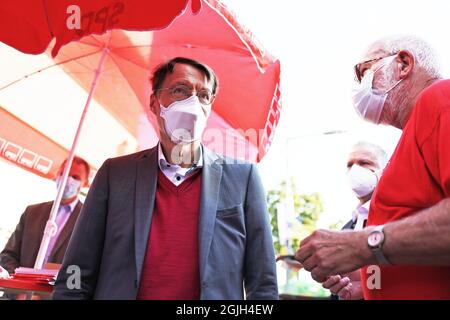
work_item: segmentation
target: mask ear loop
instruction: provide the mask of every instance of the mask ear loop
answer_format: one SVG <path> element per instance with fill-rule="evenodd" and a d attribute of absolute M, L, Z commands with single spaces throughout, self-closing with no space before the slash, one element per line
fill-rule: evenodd
<path fill-rule="evenodd" d="M 384 93 L 387 94 L 397 86 L 403 79 L 398 80 L 390 89 L 389 89 Z"/>
<path fill-rule="evenodd" d="M 383 173 L 384 169 L 373 170 L 368 168 L 363 167 L 356 164 L 354 165 L 358 166 L 364 169 L 366 169 L 372 172 L 375 176 L 377 180 L 377 185 L 379 181 L 380 181 L 382 173 Z"/>
<path fill-rule="evenodd" d="M 397 55 L 396 54 L 394 55 L 383 58 L 384 62 L 377 68 L 373 71 L 375 73 L 376 72 L 383 67 L 388 65 L 390 63 L 395 59 Z"/>
<path fill-rule="evenodd" d="M 379 169 L 374 171 L 373 171 L 377 179 L 377 184 L 378 184 L 384 171 L 384 169 Z"/>
<path fill-rule="evenodd" d="M 375 74 L 375 73 L 383 67 L 388 65 L 390 63 L 395 59 L 396 55 L 395 55 L 385 58 L 387 60 L 383 64 L 373 71 L 374 76 Z M 385 96 L 387 94 L 397 86 L 403 79 L 399 79 L 393 86 L 384 92 Z"/>

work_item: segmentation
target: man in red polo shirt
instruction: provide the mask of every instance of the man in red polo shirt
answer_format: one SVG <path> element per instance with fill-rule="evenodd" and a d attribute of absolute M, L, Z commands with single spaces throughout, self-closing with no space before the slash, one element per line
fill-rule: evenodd
<path fill-rule="evenodd" d="M 278 299 L 278 292 L 274 251 L 264 191 L 255 165 L 222 156 L 204 147 L 200 142 L 218 87 L 218 80 L 213 70 L 201 63 L 187 58 L 174 58 L 158 67 L 152 78 L 152 93 L 147 113 L 158 123 L 160 142 L 153 148 L 122 157 L 106 160 L 97 174 L 88 195 L 55 285 L 54 299 L 163 299 L 167 300 L 230 299 Z M 80 271 L 80 286 L 71 284 L 73 266 L 78 266 Z"/>
<path fill-rule="evenodd" d="M 432 49 L 423 40 L 410 36 L 402 36 L 383 39 L 376 42 L 369 48 L 361 63 L 357 64 L 355 69 L 358 86 L 353 93 L 354 106 L 361 117 L 370 122 L 391 125 L 404 131 L 401 138 L 379 182 L 372 199 L 366 228 L 362 231 L 342 233 L 320 230 L 303 241 L 296 257 L 317 281 L 324 282 L 329 276 L 344 274 L 360 267 L 365 299 L 450 299 L 450 80 L 442 80 Z M 351 285 L 337 282 L 336 286 L 351 294 Z"/>

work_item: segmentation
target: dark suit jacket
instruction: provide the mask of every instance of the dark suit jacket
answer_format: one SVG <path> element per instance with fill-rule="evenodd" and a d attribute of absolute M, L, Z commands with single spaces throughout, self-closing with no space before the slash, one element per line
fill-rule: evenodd
<path fill-rule="evenodd" d="M 342 230 L 353 230 L 355 226 L 356 221 L 355 223 L 352 219 L 346 223 L 341 229 Z"/>
<path fill-rule="evenodd" d="M 152 218 L 158 174 L 158 152 L 156 147 L 138 153 L 105 161 L 97 173 L 76 226 L 55 285 L 53 299 L 135 299 L 138 291 Z M 203 159 L 199 230 L 199 263 L 201 299 L 244 299 L 244 285 L 247 299 L 278 299 L 275 258 L 265 194 L 255 165 L 225 158 L 203 147 Z M 71 265 L 79 266 L 81 273 L 81 289 L 70 289 L 67 283 L 73 283 L 74 269 Z"/>
<path fill-rule="evenodd" d="M 39 250 L 45 227 L 54 201 L 28 206 L 22 215 L 16 228 L 0 255 L 0 265 L 11 273 L 19 266 L 26 267 L 33 267 Z M 81 202 L 78 202 L 60 234 L 49 257 L 48 262 L 58 263 L 62 263 L 63 258 L 68 245 L 71 234 L 82 207 Z"/>

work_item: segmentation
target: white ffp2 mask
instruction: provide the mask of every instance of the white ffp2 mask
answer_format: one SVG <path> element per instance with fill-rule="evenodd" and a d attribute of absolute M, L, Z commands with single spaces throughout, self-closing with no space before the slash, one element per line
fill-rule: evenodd
<path fill-rule="evenodd" d="M 360 198 L 368 195 L 373 192 L 378 182 L 378 177 L 376 173 L 369 169 L 362 167 L 358 165 L 354 164 L 350 169 L 347 174 L 350 186 L 355 194 Z"/>
<path fill-rule="evenodd" d="M 400 83 L 402 79 L 398 80 L 392 87 L 384 92 L 381 92 L 373 89 L 373 79 L 376 72 L 393 60 L 396 56 L 390 56 L 388 61 L 383 64 L 374 71 L 369 69 L 366 72 L 360 83 L 355 86 L 352 91 L 352 98 L 355 109 L 360 117 L 372 123 L 379 124 L 381 115 L 388 93 Z"/>
<path fill-rule="evenodd" d="M 195 95 L 181 101 L 175 101 L 167 107 L 165 107 L 160 104 L 160 115 L 164 120 L 165 129 L 172 142 L 184 144 L 188 144 L 201 139 L 204 130 L 207 122 L 207 117 L 197 96 Z"/>

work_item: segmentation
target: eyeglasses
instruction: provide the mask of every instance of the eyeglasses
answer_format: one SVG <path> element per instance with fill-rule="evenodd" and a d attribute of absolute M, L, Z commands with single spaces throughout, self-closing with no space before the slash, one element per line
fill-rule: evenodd
<path fill-rule="evenodd" d="M 354 67 L 355 75 L 355 80 L 361 83 L 362 79 L 364 76 L 365 71 L 370 69 L 372 67 L 373 63 L 374 62 L 390 57 L 397 55 L 397 53 L 396 53 L 389 55 L 376 58 L 364 61 L 355 65 Z"/>
<path fill-rule="evenodd" d="M 167 90 L 171 98 L 177 101 L 184 100 L 192 96 L 194 91 L 196 92 L 196 95 L 201 103 L 204 105 L 209 105 L 213 103 L 215 96 L 211 91 L 207 89 L 203 89 L 198 91 L 191 89 L 185 85 L 175 85 L 174 87 L 157 89 L 159 91 Z"/>

